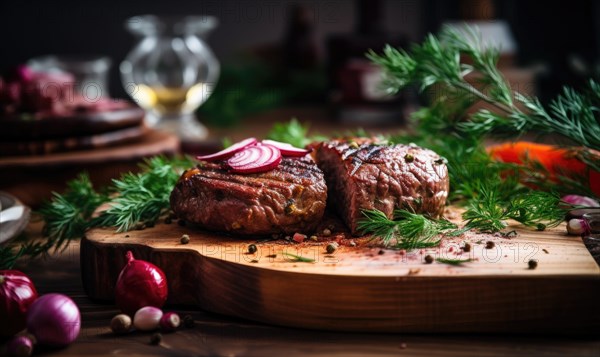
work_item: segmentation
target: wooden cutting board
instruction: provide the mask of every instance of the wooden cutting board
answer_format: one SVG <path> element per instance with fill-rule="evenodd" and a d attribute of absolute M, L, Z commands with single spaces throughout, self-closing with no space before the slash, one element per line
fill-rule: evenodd
<path fill-rule="evenodd" d="M 596 306 L 600 300 L 600 270 L 579 237 L 567 236 L 563 226 L 541 232 L 516 228 L 518 235 L 510 239 L 492 235 L 468 234 L 459 238 L 446 239 L 441 247 L 410 252 L 381 249 L 365 239 L 342 239 L 340 248 L 332 254 L 325 253 L 327 241 L 341 237 L 319 237 L 317 242 L 309 240 L 299 244 L 283 240 L 262 242 L 255 238 L 231 237 L 182 226 L 174 223 L 119 234 L 109 229 L 95 229 L 88 232 L 81 243 L 81 264 L 84 287 L 90 297 L 103 300 L 112 300 L 117 276 L 124 265 L 126 250 L 132 250 L 137 258 L 150 261 L 163 269 L 169 281 L 169 304 L 192 304 L 212 312 L 280 325 L 315 329 L 384 332 L 413 332 L 594 333 L 600 332 L 600 311 Z M 440 258 L 475 260 L 460 266 L 423 262 L 426 255 Z M 314 263 L 297 262 L 284 252 L 313 259 Z M 257 245 L 258 252 L 249 255 L 246 248 L 253 243 Z M 527 269 L 530 259 L 538 260 L 537 269 Z M 190 235 L 190 244 L 180 244 L 182 234 Z M 471 245 L 470 253 L 460 250 L 466 241 Z"/>

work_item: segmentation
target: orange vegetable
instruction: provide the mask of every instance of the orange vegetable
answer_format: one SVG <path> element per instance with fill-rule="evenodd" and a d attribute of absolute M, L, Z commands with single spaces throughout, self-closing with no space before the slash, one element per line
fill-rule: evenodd
<path fill-rule="evenodd" d="M 488 148 L 491 157 L 500 161 L 512 163 L 523 163 L 524 160 L 540 163 L 548 172 L 551 180 L 558 181 L 557 176 L 563 174 L 573 174 L 574 176 L 587 177 L 590 189 L 596 194 L 600 196 L 600 172 L 592 170 L 580 159 L 582 150 L 590 150 L 585 148 L 568 148 L 558 147 L 551 145 L 520 141 L 520 142 L 500 144 Z"/>

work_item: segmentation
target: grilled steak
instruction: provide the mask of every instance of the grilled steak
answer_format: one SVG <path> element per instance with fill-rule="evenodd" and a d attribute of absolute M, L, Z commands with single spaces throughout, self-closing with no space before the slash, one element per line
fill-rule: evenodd
<path fill-rule="evenodd" d="M 323 215 L 327 197 L 327 189 L 322 172 L 309 155 L 300 159 L 284 158 L 276 169 L 264 173 L 244 175 L 230 173 L 219 163 L 206 163 L 184 172 L 171 194 L 170 200 L 173 211 L 180 218 L 197 224 L 207 229 L 249 235 L 263 235 L 277 233 L 309 232 L 315 229 Z"/>
<path fill-rule="evenodd" d="M 330 203 L 349 227 L 353 235 L 358 235 L 357 222 L 363 218 L 361 210 L 378 209 L 391 218 L 395 209 L 406 209 L 419 213 L 426 213 L 434 217 L 441 215 L 448 195 L 449 183 L 447 167 L 441 158 L 432 151 L 414 146 L 402 145 L 377 145 L 372 140 L 356 139 L 354 140 L 335 140 L 318 144 L 316 157 L 318 165 L 324 172 L 328 186 Z"/>

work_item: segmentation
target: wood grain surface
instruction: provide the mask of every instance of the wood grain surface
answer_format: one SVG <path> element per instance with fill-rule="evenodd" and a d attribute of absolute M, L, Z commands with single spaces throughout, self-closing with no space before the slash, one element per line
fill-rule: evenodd
<path fill-rule="evenodd" d="M 253 322 L 246 319 L 229 317 L 201 310 L 196 306 L 166 305 L 165 310 L 176 311 L 182 316 L 189 314 L 195 319 L 194 328 L 181 328 L 175 333 L 163 334 L 162 342 L 157 347 L 150 344 L 151 332 L 135 332 L 125 335 L 113 335 L 109 328 L 111 318 L 119 312 L 114 304 L 94 302 L 83 291 L 80 263 L 80 244 L 74 240 L 65 250 L 52 253 L 45 259 L 20 261 L 15 268 L 29 275 L 40 294 L 53 293 L 67 294 L 75 301 L 81 311 L 82 327 L 79 337 L 74 343 L 64 349 L 36 349 L 35 355 L 44 356 L 225 356 L 287 357 L 304 356 L 418 356 L 485 357 L 498 356 L 595 357 L 600 355 L 600 341 L 598 334 L 570 336 L 540 333 L 533 328 L 528 335 L 504 334 L 500 335 L 466 334 L 409 334 L 328 332 L 316 330 L 287 328 Z M 26 231 L 29 238 L 40 238 L 41 222 L 32 222 Z M 0 340 L 0 355 L 4 355 L 4 344 Z M 582 301 L 593 309 L 596 303 Z"/>
<path fill-rule="evenodd" d="M 541 233 L 517 228 L 518 237 L 469 234 L 459 238 L 445 239 L 441 247 L 407 252 L 382 249 L 365 239 L 343 239 L 338 235 L 298 244 L 282 240 L 262 242 L 256 238 L 232 237 L 174 224 L 160 224 L 145 230 L 117 233 L 110 229 L 96 229 L 88 232 L 81 245 L 81 265 L 84 287 L 90 298 L 112 300 L 117 275 L 125 263 L 125 251 L 132 250 L 136 257 L 153 262 L 164 270 L 169 282 L 169 303 L 196 305 L 208 311 L 279 325 L 329 330 L 383 332 L 512 332 L 597 333 L 600 329 L 600 311 L 590 308 L 591 302 L 600 300 L 600 270 L 578 237 L 566 236 L 564 225 Z M 423 262 L 426 255 L 441 258 L 474 260 L 459 266 Z M 342 245 L 334 254 L 327 254 L 325 248 L 328 241 L 337 239 Z M 297 262 L 286 253 L 314 259 L 314 263 Z M 190 235 L 190 244 L 179 243 L 182 234 Z M 247 246 L 257 244 L 258 252 L 249 255 Z M 537 269 L 528 269 L 528 260 L 538 261 Z M 472 244 L 469 253 L 461 250 L 465 243 Z"/>

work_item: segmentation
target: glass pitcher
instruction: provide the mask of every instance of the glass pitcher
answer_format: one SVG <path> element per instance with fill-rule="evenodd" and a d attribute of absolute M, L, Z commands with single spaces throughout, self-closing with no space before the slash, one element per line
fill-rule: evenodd
<path fill-rule="evenodd" d="M 133 17 L 127 20 L 125 25 L 128 30 L 139 38 L 139 42 L 120 65 L 122 81 L 127 93 L 147 112 L 146 121 L 149 126 L 170 131 L 177 134 L 183 142 L 202 140 L 207 136 L 207 130 L 195 117 L 194 112 L 210 95 L 218 80 L 220 68 L 219 62 L 205 42 L 206 35 L 217 26 L 217 18 L 210 16 L 188 16 L 177 18 L 163 18 L 151 15 Z"/>

